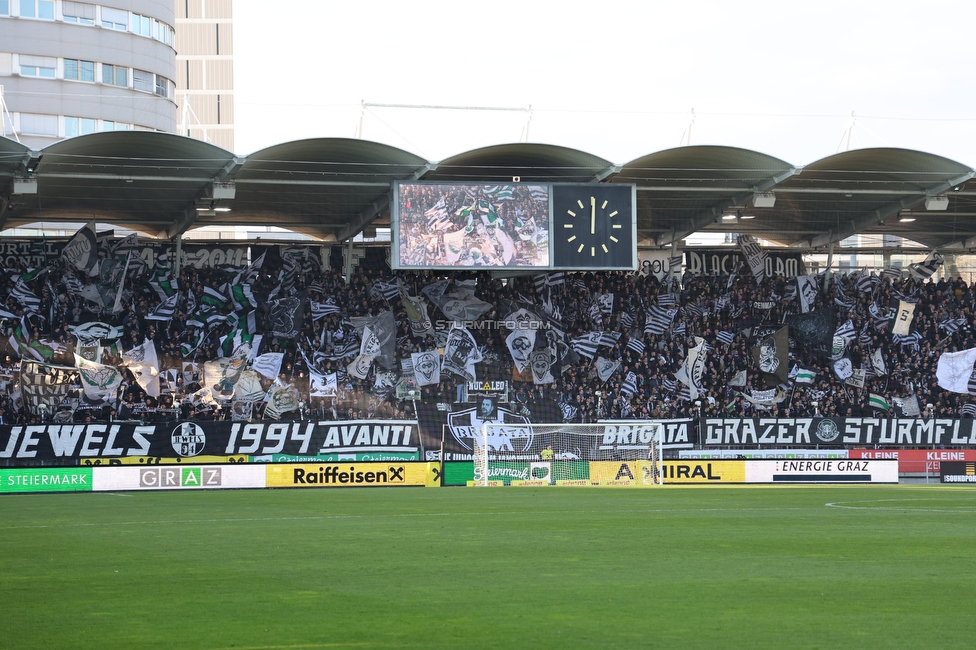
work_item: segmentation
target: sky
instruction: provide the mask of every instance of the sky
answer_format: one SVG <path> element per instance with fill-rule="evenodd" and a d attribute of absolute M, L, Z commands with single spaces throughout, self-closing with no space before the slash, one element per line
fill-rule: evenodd
<path fill-rule="evenodd" d="M 619 164 L 682 144 L 735 146 L 758 151 L 801 166 L 849 148 L 894 147 L 922 150 L 976 167 L 976 85 L 970 72 L 974 55 L 969 32 L 976 16 L 976 3 L 969 1 L 782 1 L 584 2 L 393 2 L 298 0 L 275 4 L 254 0 L 234 0 L 235 152 L 244 155 L 272 145 L 312 137 L 356 137 L 386 143 L 435 162 L 481 146 L 526 141 L 577 148 Z M 519 109 L 502 111 L 378 107 L 369 104 Z"/>

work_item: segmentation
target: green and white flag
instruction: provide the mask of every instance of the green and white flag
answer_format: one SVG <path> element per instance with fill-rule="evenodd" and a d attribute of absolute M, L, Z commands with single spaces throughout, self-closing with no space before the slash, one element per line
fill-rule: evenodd
<path fill-rule="evenodd" d="M 815 371 L 801 368 L 797 372 L 795 378 L 795 382 L 799 384 L 811 384 L 814 382 L 817 373 Z"/>
<path fill-rule="evenodd" d="M 869 393 L 868 406 L 871 408 L 881 409 L 887 411 L 889 411 L 891 407 L 887 400 L 883 396 L 873 393 Z"/>
<path fill-rule="evenodd" d="M 122 376 L 117 368 L 87 360 L 75 354 L 75 362 L 81 376 L 81 381 L 86 397 L 90 400 L 112 402 L 116 400 L 117 392 L 122 382 Z"/>

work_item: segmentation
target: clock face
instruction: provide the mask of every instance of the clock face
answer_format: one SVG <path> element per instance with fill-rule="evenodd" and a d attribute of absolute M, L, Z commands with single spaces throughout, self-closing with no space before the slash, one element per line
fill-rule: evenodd
<path fill-rule="evenodd" d="M 554 258 L 554 267 L 570 269 L 635 269 L 636 249 L 634 234 L 634 185 L 590 184 L 585 185 L 553 185 L 553 228 L 550 235 Z"/>

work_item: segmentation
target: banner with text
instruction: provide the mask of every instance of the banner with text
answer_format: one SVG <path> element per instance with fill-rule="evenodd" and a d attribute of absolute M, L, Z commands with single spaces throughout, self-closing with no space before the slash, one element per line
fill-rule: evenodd
<path fill-rule="evenodd" d="M 735 270 L 739 263 L 746 263 L 746 259 L 737 248 L 722 248 L 718 249 L 688 249 L 684 251 L 685 272 L 693 275 L 728 276 Z M 777 249 L 763 248 L 767 255 L 765 262 L 765 276 L 793 277 L 807 274 L 801 253 L 781 252 Z"/>
<path fill-rule="evenodd" d="M 861 418 L 704 418 L 701 424 L 701 438 L 698 442 L 701 448 L 726 447 L 853 446 L 875 445 L 880 446 L 949 446 L 976 445 L 976 428 L 973 419 L 890 419 Z"/>
<path fill-rule="evenodd" d="M 172 460 L 192 463 L 258 461 L 275 461 L 299 459 L 315 462 L 370 460 L 420 460 L 423 451 L 416 421 L 365 420 L 358 421 L 230 422 L 185 422 L 174 425 L 120 423 L 94 424 L 59 424 L 0 426 L 0 466 L 122 464 L 129 458 L 140 464 L 164 464 Z"/>

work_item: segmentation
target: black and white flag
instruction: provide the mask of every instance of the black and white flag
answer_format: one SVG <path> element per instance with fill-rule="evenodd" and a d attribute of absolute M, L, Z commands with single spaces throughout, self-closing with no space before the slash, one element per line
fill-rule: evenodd
<path fill-rule="evenodd" d="M 18 278 L 10 292 L 9 297 L 17 301 L 24 309 L 27 313 L 36 313 L 40 305 L 40 300 L 26 284 L 22 278 Z"/>
<path fill-rule="evenodd" d="M 438 350 L 434 349 L 426 351 L 411 354 L 412 366 L 414 376 L 419 386 L 434 385 L 440 383 L 441 377 L 440 355 Z"/>
<path fill-rule="evenodd" d="M 686 356 L 679 369 L 675 374 L 675 378 L 690 389 L 691 399 L 696 399 L 701 389 L 702 379 L 704 375 L 707 350 L 705 340 L 699 337 L 695 337 L 696 346 L 688 349 Z"/>
<path fill-rule="evenodd" d="M 731 345 L 733 342 L 735 337 L 735 333 L 730 331 L 720 331 L 716 336 L 717 340 L 726 345 Z"/>
<path fill-rule="evenodd" d="M 66 243 L 61 253 L 61 258 L 67 265 L 90 274 L 98 260 L 96 234 L 89 225 L 85 225 Z"/>
<path fill-rule="evenodd" d="M 871 357 L 871 363 L 874 374 L 883 376 L 887 374 L 886 366 L 882 355 L 881 348 L 874 350 L 874 351 Z"/>
<path fill-rule="evenodd" d="M 637 391 L 637 376 L 635 372 L 629 370 L 621 386 L 621 393 L 628 396 L 633 396 Z"/>
<path fill-rule="evenodd" d="M 536 290 L 540 292 L 547 287 L 551 287 L 561 285 L 565 283 L 565 272 L 557 272 L 537 275 L 533 276 L 533 282 Z"/>
<path fill-rule="evenodd" d="M 775 332 L 762 338 L 753 349 L 753 355 L 760 371 L 768 375 L 774 375 L 780 382 L 786 381 L 789 373 L 789 361 L 788 356 L 789 346 L 788 327 L 784 326 Z"/>
<path fill-rule="evenodd" d="M 376 300 L 384 300 L 389 301 L 396 297 L 399 293 L 399 286 L 395 280 L 384 281 L 376 279 L 373 283 L 369 293 L 370 297 Z"/>
<path fill-rule="evenodd" d="M 570 347 L 580 355 L 592 360 L 596 354 L 598 346 L 602 343 L 603 332 L 591 332 L 591 333 L 578 337 L 570 341 Z"/>
<path fill-rule="evenodd" d="M 628 337 L 627 348 L 635 352 L 639 355 L 643 355 L 645 350 L 646 345 L 641 339 L 634 337 Z"/>
<path fill-rule="evenodd" d="M 833 364 L 833 368 L 837 377 L 843 381 L 845 381 L 853 375 L 854 371 L 851 361 L 846 357 L 838 360 Z"/>
<path fill-rule="evenodd" d="M 889 266 L 884 268 L 882 272 L 882 276 L 884 279 L 888 279 L 893 282 L 898 281 L 901 277 L 902 271 L 899 267 Z"/>
<path fill-rule="evenodd" d="M 671 293 L 662 293 L 658 295 L 656 300 L 659 307 L 668 308 L 668 309 L 676 307 L 677 301 L 675 294 Z"/>
<path fill-rule="evenodd" d="M 936 252 L 932 251 L 923 262 L 909 265 L 909 272 L 914 279 L 924 281 L 931 277 L 944 263 L 944 258 Z"/>
<path fill-rule="evenodd" d="M 305 292 L 299 294 L 282 298 L 269 302 L 266 324 L 266 333 L 270 336 L 288 339 L 296 339 L 302 330 L 306 297 Z"/>
<path fill-rule="evenodd" d="M 328 373 L 322 373 L 310 368 L 309 371 L 309 393 L 310 397 L 337 397 L 338 393 L 338 378 L 336 372 Z"/>
<path fill-rule="evenodd" d="M 324 303 L 314 301 L 310 301 L 312 320 L 316 321 L 327 316 L 340 313 L 341 311 L 339 307 L 334 304 L 334 298 L 330 298 Z"/>
<path fill-rule="evenodd" d="M 851 319 L 849 319 L 844 323 L 838 327 L 834 333 L 834 337 L 841 337 L 847 339 L 851 339 L 855 338 L 855 328 Z"/>
<path fill-rule="evenodd" d="M 150 313 L 145 316 L 146 320 L 169 321 L 174 317 L 179 298 L 179 294 L 175 294 L 161 302 Z"/>
<path fill-rule="evenodd" d="M 644 334 L 660 335 L 664 334 L 671 325 L 674 318 L 677 313 L 677 309 L 665 309 L 652 304 L 648 309 L 645 323 Z"/>
<path fill-rule="evenodd" d="M 801 309 L 801 313 L 806 313 L 815 307 L 819 291 L 815 276 L 803 275 L 801 276 L 796 276 L 798 290 L 799 302 Z"/>
<path fill-rule="evenodd" d="M 396 362 L 395 350 L 396 344 L 396 325 L 393 311 L 385 310 L 374 316 L 358 317 L 351 317 L 349 321 L 361 335 L 364 341 L 366 337 L 365 328 L 369 327 L 373 335 L 379 342 L 379 351 L 375 356 L 376 362 L 385 369 L 394 369 Z"/>
<path fill-rule="evenodd" d="M 752 272 L 757 284 L 761 284 L 765 278 L 766 263 L 768 255 L 754 238 L 748 235 L 739 234 L 737 241 L 738 245 L 748 264 Z"/>
<path fill-rule="evenodd" d="M 595 367 L 597 375 L 601 381 L 606 382 L 622 364 L 619 360 L 616 361 L 610 360 L 601 356 L 596 358 Z"/>
<path fill-rule="evenodd" d="M 954 334 L 962 326 L 966 324 L 966 319 L 962 317 L 954 319 L 947 319 L 942 321 L 938 324 L 939 329 L 944 329 L 949 334 Z"/>
<path fill-rule="evenodd" d="M 476 381 L 475 363 L 481 361 L 483 357 L 472 334 L 463 327 L 455 327 L 450 330 L 444 349 L 444 354 L 441 364 L 441 372 L 450 372 L 463 378 L 468 381 Z"/>
<path fill-rule="evenodd" d="M 954 393 L 963 393 L 976 394 L 976 374 L 972 365 L 976 362 L 976 348 L 971 348 L 960 352 L 944 352 L 939 358 L 939 362 L 936 367 L 935 374 L 941 388 Z"/>
<path fill-rule="evenodd" d="M 519 373 L 523 373 L 530 362 L 531 354 L 535 347 L 536 336 L 537 330 L 530 328 L 520 328 L 512 331 L 506 338 L 506 342 L 507 346 L 516 368 Z M 591 353 L 588 358 L 593 358 Z M 593 350 L 595 354 L 595 345 Z"/>

